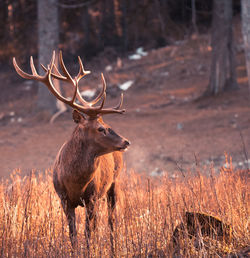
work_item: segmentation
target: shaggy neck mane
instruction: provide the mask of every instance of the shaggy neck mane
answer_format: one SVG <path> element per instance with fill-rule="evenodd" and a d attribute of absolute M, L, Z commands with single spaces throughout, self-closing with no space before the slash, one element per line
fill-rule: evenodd
<path fill-rule="evenodd" d="M 71 137 L 68 143 L 75 160 L 81 159 L 81 161 L 85 160 L 81 163 L 86 163 L 90 165 L 94 163 L 98 155 L 98 154 L 94 146 L 88 138 L 88 136 L 85 131 L 82 130 L 79 125 L 78 125 L 73 132 Z"/>

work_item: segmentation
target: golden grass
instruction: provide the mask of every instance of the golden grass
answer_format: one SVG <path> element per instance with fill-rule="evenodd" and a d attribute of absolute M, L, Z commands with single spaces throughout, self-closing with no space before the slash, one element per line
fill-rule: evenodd
<path fill-rule="evenodd" d="M 180 173 L 175 179 L 171 179 L 166 176 L 156 179 L 152 179 L 145 175 L 139 175 L 132 172 L 122 174 L 121 179 L 122 197 L 118 206 L 114 233 L 115 257 L 171 257 L 179 255 L 178 257 L 218 257 L 225 254 L 238 252 L 243 248 L 249 246 L 250 242 L 249 225 L 249 195 L 247 181 L 247 172 L 244 176 L 238 171 L 234 171 L 232 167 L 226 170 L 221 170 L 220 175 L 215 176 L 212 167 L 204 171 L 197 170 L 193 174 L 185 172 Z M 78 244 L 73 253 L 68 236 L 68 229 L 65 216 L 60 205 L 59 199 L 54 190 L 51 174 L 48 170 L 45 174 L 33 175 L 21 178 L 18 171 L 14 171 L 9 180 L 3 180 L 0 184 L 0 257 L 111 257 L 111 252 L 107 219 L 107 210 L 104 199 L 98 202 L 98 227 L 91 239 L 91 246 L 88 254 L 84 233 L 85 213 L 84 208 L 77 208 L 76 212 L 77 216 Z M 231 225 L 233 229 L 233 236 L 229 243 L 207 237 L 199 238 L 200 248 L 195 248 L 196 239 L 187 237 L 181 242 L 178 248 L 172 244 L 172 235 L 176 225 L 181 222 L 185 211 L 192 211 L 205 213 L 218 217 L 224 222 Z M 209 174 L 207 177 L 203 173 Z"/>

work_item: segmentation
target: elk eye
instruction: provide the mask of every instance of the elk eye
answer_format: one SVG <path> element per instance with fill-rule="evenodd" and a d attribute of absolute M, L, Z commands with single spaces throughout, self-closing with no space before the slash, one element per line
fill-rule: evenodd
<path fill-rule="evenodd" d="M 105 128 L 101 127 L 100 128 L 99 126 L 98 131 L 103 133 L 106 134 Z"/>

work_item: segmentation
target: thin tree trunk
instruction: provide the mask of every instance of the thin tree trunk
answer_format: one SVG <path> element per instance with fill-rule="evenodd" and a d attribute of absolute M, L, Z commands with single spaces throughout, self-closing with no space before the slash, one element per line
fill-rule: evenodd
<path fill-rule="evenodd" d="M 119 18 L 120 17 L 116 17 L 116 3 L 117 3 L 117 7 L 119 8 L 119 6 L 118 2 L 115 1 L 117 0 L 111 0 L 109 1 L 108 2 L 108 12 L 106 13 L 107 15 L 107 26 L 105 32 L 105 38 L 106 38 L 104 46 L 111 44 L 111 45 L 115 45 L 119 44 L 119 35 L 116 33 L 118 32 L 117 29 L 116 18 L 118 22 Z M 106 30 L 110 31 L 108 32 L 110 33 L 106 33 Z M 118 25 L 119 27 L 119 24 Z"/>
<path fill-rule="evenodd" d="M 52 52 L 57 49 L 58 45 L 59 32 L 58 27 L 58 13 L 57 0 L 43 0 L 41 1 L 37 1 L 38 13 L 38 62 L 47 66 L 49 63 L 52 56 Z M 56 105 L 56 101 L 55 97 L 51 94 L 45 85 L 39 84 L 38 93 L 38 97 L 37 106 L 39 110 L 47 110 L 52 114 L 57 110 Z M 43 72 L 42 68 L 39 65 L 39 73 L 42 74 Z"/>
<path fill-rule="evenodd" d="M 127 0 L 122 0 L 122 4 L 121 2 L 122 8 L 122 36 L 123 52 L 125 53 L 128 49 L 128 36 L 127 15 L 127 4 L 128 6 Z"/>
<path fill-rule="evenodd" d="M 90 44 L 89 39 L 90 41 L 90 19 L 88 11 L 88 7 L 83 7 L 83 12 L 82 25 L 84 33 L 84 48 L 86 48 L 87 49 Z"/>
<path fill-rule="evenodd" d="M 102 0 L 101 3 L 101 15 L 99 23 L 99 30 L 98 37 L 99 45 L 98 43 L 99 50 L 103 50 L 105 45 L 106 40 L 105 33 L 105 28 L 106 12 L 106 0 Z"/>
<path fill-rule="evenodd" d="M 197 35 L 198 34 L 198 30 L 196 20 L 196 5 L 195 0 L 192 0 L 192 21 L 193 33 Z"/>
<path fill-rule="evenodd" d="M 157 14 L 160 24 L 161 31 L 163 39 L 166 41 L 166 25 L 165 21 L 161 12 L 162 12 L 163 8 L 161 6 L 161 2 L 158 0 L 154 0 L 154 1 L 156 8 Z"/>
<path fill-rule="evenodd" d="M 241 0 L 242 19 L 242 30 L 244 47 L 245 51 L 246 67 L 248 79 L 249 91 L 249 95 L 250 93 L 250 1 L 248 0 Z"/>
<path fill-rule="evenodd" d="M 122 35 L 121 19 L 120 4 L 118 0 L 113 0 L 114 18 L 115 29 L 115 33 L 116 37 L 120 39 Z"/>
<path fill-rule="evenodd" d="M 13 8 L 13 4 L 10 3 L 10 1 L 7 1 L 8 5 L 7 3 L 8 8 L 7 6 L 8 10 L 8 21 L 7 19 L 8 25 L 8 35 L 9 33 L 8 37 L 9 35 L 8 39 L 9 41 L 13 41 L 14 35 L 14 26 L 13 11 L 14 11 Z"/>
<path fill-rule="evenodd" d="M 182 12 L 181 10 L 182 18 L 182 22 L 185 22 L 186 20 L 186 15 L 187 17 L 186 12 L 187 12 L 186 9 L 186 4 L 187 6 L 186 0 L 182 0 L 181 4 L 181 8 Z"/>
<path fill-rule="evenodd" d="M 233 44 L 232 18 L 232 0 L 214 0 L 213 12 L 212 31 L 212 58 L 211 67 L 209 87 L 204 95 L 216 95 L 221 92 L 227 89 L 234 89 L 238 88 L 236 79 L 235 62 L 235 54 Z"/>
<path fill-rule="evenodd" d="M 7 29 L 8 19 L 8 5 L 7 3 L 3 3 L 1 4 L 0 13 L 0 18 L 2 22 L 2 26 L 0 28 L 0 39 L 3 43 L 5 41 L 9 42 L 7 41 L 9 30 Z"/>

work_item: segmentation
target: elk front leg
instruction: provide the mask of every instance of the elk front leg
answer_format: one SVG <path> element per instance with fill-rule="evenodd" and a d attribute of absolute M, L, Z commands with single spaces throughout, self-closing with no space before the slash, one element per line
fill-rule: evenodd
<path fill-rule="evenodd" d="M 62 203 L 63 209 L 67 219 L 69 228 L 69 235 L 71 243 L 73 248 L 76 246 L 77 240 L 77 234 L 75 222 L 75 208 L 72 208 L 69 202 L 65 201 L 62 201 Z"/>
<path fill-rule="evenodd" d="M 110 235 L 111 249 L 113 255 L 114 253 L 114 244 L 113 233 L 114 229 L 115 215 L 115 210 L 117 199 L 117 195 L 118 197 L 119 192 L 115 183 L 112 183 L 112 184 L 108 192 L 107 192 L 108 210 L 109 217 L 108 220 L 110 228 Z"/>

